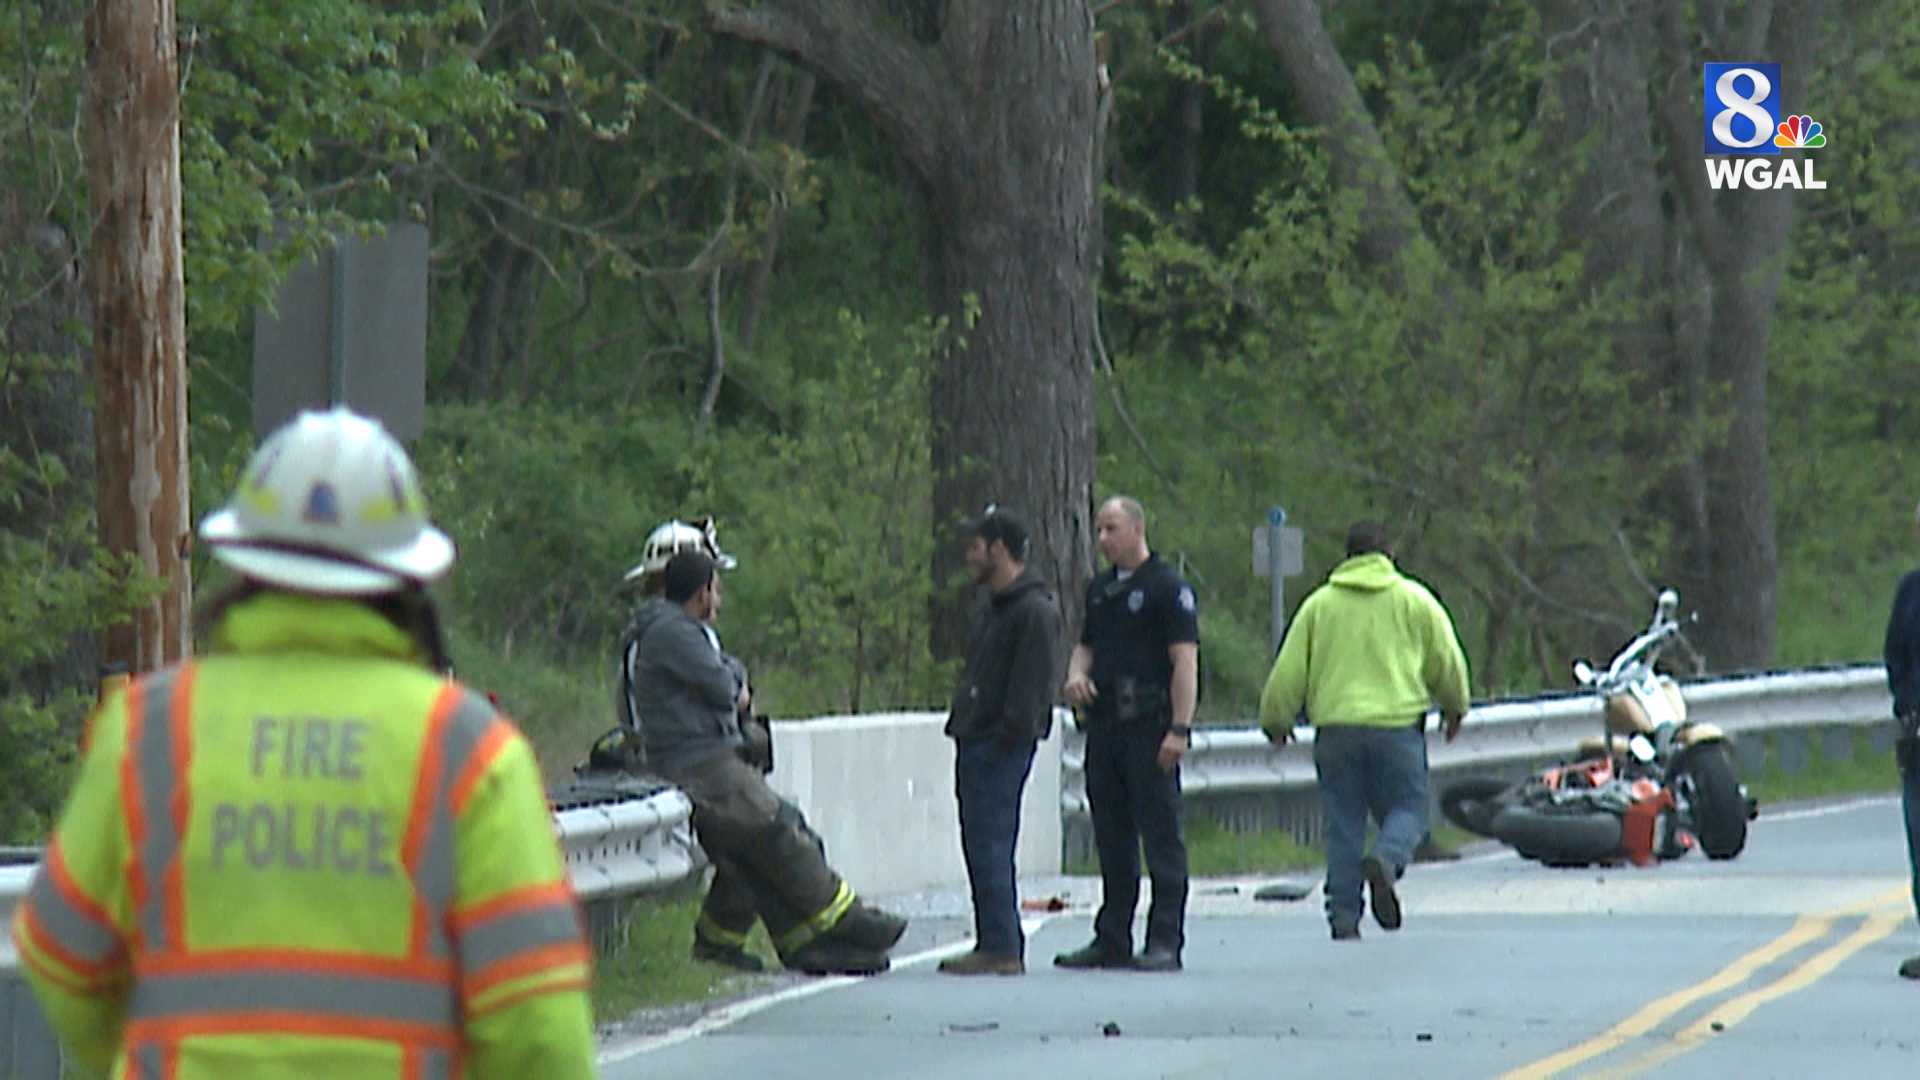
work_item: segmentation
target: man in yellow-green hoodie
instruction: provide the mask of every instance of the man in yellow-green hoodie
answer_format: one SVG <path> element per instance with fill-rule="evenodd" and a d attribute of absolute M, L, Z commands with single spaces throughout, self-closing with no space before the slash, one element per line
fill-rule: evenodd
<path fill-rule="evenodd" d="M 1468 668 L 1450 617 L 1431 592 L 1396 569 L 1383 525 L 1360 521 L 1349 530 L 1345 559 L 1297 610 L 1261 697 L 1261 728 L 1271 741 L 1285 743 L 1300 712 L 1315 729 L 1314 757 L 1321 795 L 1327 848 L 1326 907 L 1334 941 L 1359 939 L 1362 881 L 1367 885 L 1376 922 L 1391 932 L 1403 921 L 1395 885 L 1428 828 L 1429 792 L 1422 717 L 1437 704 L 1447 740 L 1453 740 L 1468 710 Z M 1362 853 L 1369 814 L 1380 826 L 1372 851 Z"/>

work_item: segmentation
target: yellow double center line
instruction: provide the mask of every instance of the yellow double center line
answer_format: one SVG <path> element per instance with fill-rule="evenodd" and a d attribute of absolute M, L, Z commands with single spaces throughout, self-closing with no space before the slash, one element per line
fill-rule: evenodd
<path fill-rule="evenodd" d="M 1595 1038 L 1505 1074 L 1502 1080 L 1544 1080 L 1643 1037 L 1693 1003 L 1746 982 L 1757 970 L 1829 934 L 1837 920 L 1869 913 L 1868 919 L 1845 939 L 1798 964 L 1776 980 L 1718 1005 L 1706 1016 L 1644 1056 L 1603 1075 L 1631 1076 L 1692 1049 L 1710 1036 L 1742 1022 L 1761 1005 L 1805 987 L 1830 973 L 1849 957 L 1892 933 L 1905 920 L 1904 908 L 1888 908 L 1901 902 L 1909 890 L 1903 886 L 1844 910 L 1802 917 L 1778 938 L 1742 956 L 1706 980 L 1657 999 Z"/>

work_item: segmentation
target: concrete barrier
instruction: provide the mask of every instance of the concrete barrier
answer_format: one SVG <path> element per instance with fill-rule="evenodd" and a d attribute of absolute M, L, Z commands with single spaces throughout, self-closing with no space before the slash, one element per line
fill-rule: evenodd
<path fill-rule="evenodd" d="M 776 767 L 770 786 L 799 805 L 825 842 L 830 862 L 860 891 L 867 894 L 913 891 L 965 882 L 953 781 L 953 742 L 942 733 L 946 713 L 923 712 L 775 721 L 772 726 Z M 1065 712 L 1057 713 L 1052 737 L 1040 744 L 1024 796 L 1016 864 L 1020 875 L 1054 875 L 1061 867 L 1060 761 Z"/>

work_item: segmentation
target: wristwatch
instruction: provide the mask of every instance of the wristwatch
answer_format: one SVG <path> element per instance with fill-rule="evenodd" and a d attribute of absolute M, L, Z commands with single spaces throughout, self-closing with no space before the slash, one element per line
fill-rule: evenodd
<path fill-rule="evenodd" d="M 1192 725 L 1171 724 L 1170 731 L 1181 735 L 1182 737 L 1190 739 L 1192 734 Z"/>

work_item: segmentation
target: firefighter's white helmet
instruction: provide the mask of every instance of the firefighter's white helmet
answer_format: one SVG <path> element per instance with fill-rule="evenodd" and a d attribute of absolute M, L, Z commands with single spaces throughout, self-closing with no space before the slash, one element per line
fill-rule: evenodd
<path fill-rule="evenodd" d="M 302 591 L 327 594 L 376 594 L 425 583 L 444 575 L 455 559 L 452 540 L 431 525 L 414 468 L 403 447 L 376 421 L 338 407 L 324 412 L 306 411 L 271 434 L 252 456 L 237 488 L 225 506 L 202 521 L 198 532 L 218 560 L 251 579 Z"/>
<path fill-rule="evenodd" d="M 715 522 L 710 518 L 699 518 L 690 523 L 676 519 L 663 523 L 651 532 L 645 541 L 642 560 L 624 575 L 625 581 L 636 581 L 662 571 L 674 555 L 684 550 L 696 550 L 708 555 L 719 570 L 733 570 L 738 561 L 718 548 Z"/>

